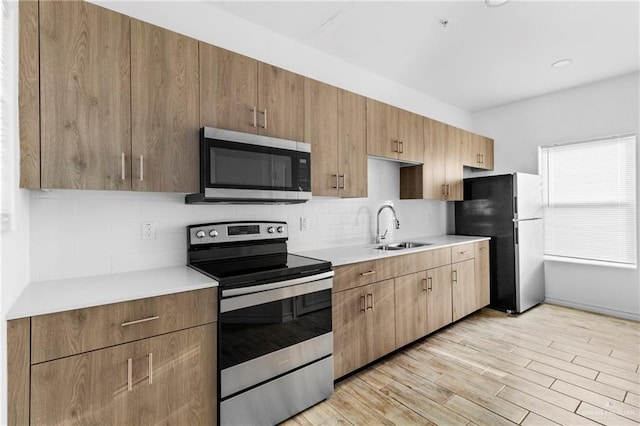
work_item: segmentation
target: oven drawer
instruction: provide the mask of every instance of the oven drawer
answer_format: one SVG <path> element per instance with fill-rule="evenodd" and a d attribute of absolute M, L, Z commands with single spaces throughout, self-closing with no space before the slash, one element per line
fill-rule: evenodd
<path fill-rule="evenodd" d="M 334 267 L 334 272 L 333 293 L 388 279 L 393 277 L 393 258 L 386 258 L 369 261 L 360 262 L 346 265 Z"/>
<path fill-rule="evenodd" d="M 32 345 L 31 360 L 33 364 L 145 338 L 173 331 L 217 321 L 217 294 L 218 288 L 210 288 L 81 309 L 32 317 L 31 343 Z"/>

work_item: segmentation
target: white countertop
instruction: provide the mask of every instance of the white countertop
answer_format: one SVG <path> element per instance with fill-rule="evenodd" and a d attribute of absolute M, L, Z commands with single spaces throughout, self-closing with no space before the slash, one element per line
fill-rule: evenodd
<path fill-rule="evenodd" d="M 333 266 L 338 266 L 382 258 L 404 255 L 420 251 L 437 249 L 450 246 L 491 239 L 487 237 L 464 236 L 458 235 L 439 235 L 437 236 L 427 236 L 395 241 L 383 241 L 381 244 L 386 244 L 397 242 L 407 241 L 430 244 L 425 246 L 414 248 L 398 250 L 378 250 L 373 247 L 380 245 L 380 244 L 359 245 L 346 246 L 299 252 L 295 253 L 300 255 L 330 261 Z"/>
<path fill-rule="evenodd" d="M 34 282 L 30 283 L 6 315 L 7 320 L 15 319 L 70 310 L 151 297 L 218 286 L 216 281 L 186 266 L 179 266 L 149 270 L 66 279 Z"/>

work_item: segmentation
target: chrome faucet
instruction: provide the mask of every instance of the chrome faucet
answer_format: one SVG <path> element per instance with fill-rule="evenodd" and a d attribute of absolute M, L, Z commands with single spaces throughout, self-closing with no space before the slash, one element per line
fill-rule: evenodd
<path fill-rule="evenodd" d="M 394 208 L 391 204 L 383 204 L 379 209 L 377 215 L 377 223 L 375 243 L 380 243 L 383 238 L 384 240 L 388 231 L 387 228 L 382 236 L 380 234 L 380 214 L 385 208 L 389 208 L 393 212 L 393 216 L 395 224 L 395 228 L 398 229 L 400 228 L 400 224 L 398 219 L 397 214 Z"/>

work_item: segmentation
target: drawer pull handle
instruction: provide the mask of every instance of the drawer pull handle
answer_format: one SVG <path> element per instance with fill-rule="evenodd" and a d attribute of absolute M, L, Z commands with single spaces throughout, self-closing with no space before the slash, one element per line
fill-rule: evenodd
<path fill-rule="evenodd" d="M 131 391 L 132 389 L 132 358 L 129 358 L 127 362 L 127 383 L 128 391 Z"/>
<path fill-rule="evenodd" d="M 364 276 L 373 275 L 371 274 L 376 274 L 376 271 L 374 270 L 369 270 L 371 271 L 364 272 L 360 274 L 360 275 L 364 277 Z"/>
<path fill-rule="evenodd" d="M 149 361 L 148 370 L 148 383 L 149 385 L 153 384 L 153 355 L 154 354 L 150 353 L 148 355 L 148 363 Z"/>
<path fill-rule="evenodd" d="M 159 319 L 159 316 L 154 316 L 146 318 L 137 320 L 126 322 L 121 323 L 122 328 L 123 327 L 136 324 L 142 323 Z"/>
<path fill-rule="evenodd" d="M 459 254 L 462 255 L 467 253 L 469 251 L 460 251 Z"/>

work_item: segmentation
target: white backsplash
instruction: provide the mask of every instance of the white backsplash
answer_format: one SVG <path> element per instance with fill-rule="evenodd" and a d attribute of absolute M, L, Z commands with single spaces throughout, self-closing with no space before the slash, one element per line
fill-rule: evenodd
<path fill-rule="evenodd" d="M 47 191 L 31 191 L 30 210 L 30 267 L 31 281 L 36 281 L 139 270 L 168 266 L 183 265 L 186 261 L 186 225 L 227 220 L 276 220 L 289 222 L 289 251 L 293 252 L 344 245 L 372 243 L 375 232 L 375 214 L 385 200 L 393 201 L 402 228 L 389 234 L 393 239 L 446 233 L 446 203 L 438 201 L 414 200 L 399 200 L 399 181 L 398 164 L 389 161 L 368 159 L 368 198 L 342 199 L 315 197 L 307 203 L 291 205 L 185 205 L 183 194 L 59 190 Z M 156 221 L 157 233 L 155 240 L 141 240 L 141 221 Z M 392 228 L 390 210 L 385 210 L 381 217 L 381 229 Z M 300 231 L 300 217 L 308 217 L 308 230 Z"/>

